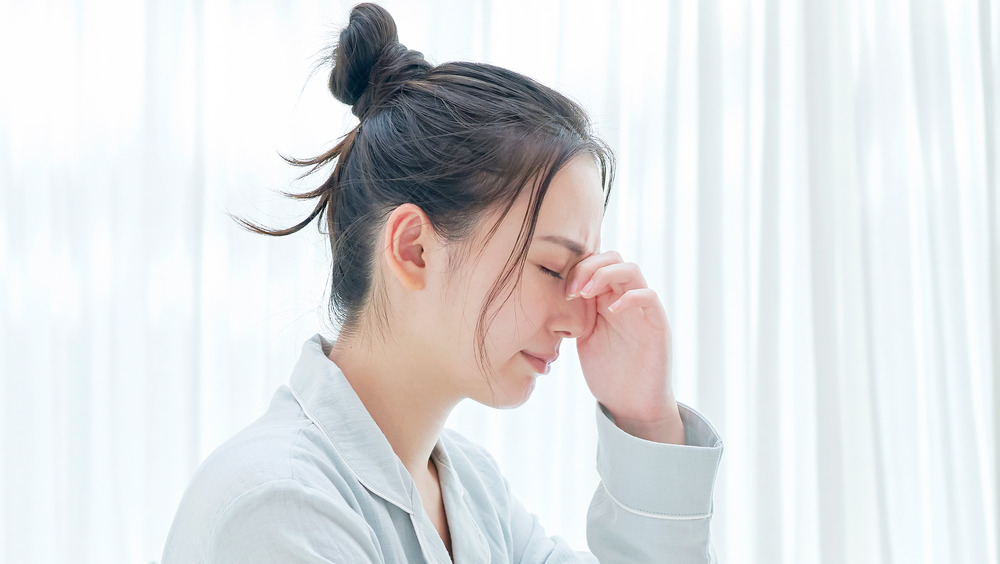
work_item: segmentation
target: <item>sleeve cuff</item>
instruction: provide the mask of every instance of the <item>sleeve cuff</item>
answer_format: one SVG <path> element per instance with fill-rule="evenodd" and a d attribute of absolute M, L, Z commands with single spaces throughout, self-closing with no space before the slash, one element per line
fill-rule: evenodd
<path fill-rule="evenodd" d="M 685 429 L 686 445 L 657 443 L 635 437 L 618 428 L 608 410 L 598 403 L 597 408 L 598 442 L 597 469 L 605 488 L 614 500 L 635 512 L 678 518 L 697 518 L 711 516 L 714 485 L 723 449 L 721 438 L 708 420 L 687 405 L 678 402 L 680 413 Z"/>

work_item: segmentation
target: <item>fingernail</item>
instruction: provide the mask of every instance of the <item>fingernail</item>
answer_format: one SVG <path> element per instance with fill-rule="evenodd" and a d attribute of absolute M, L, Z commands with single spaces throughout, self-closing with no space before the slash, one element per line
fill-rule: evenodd
<path fill-rule="evenodd" d="M 586 296 L 590 291 L 593 288 L 594 284 L 593 280 L 591 280 L 584 286 L 580 292 L 581 297 L 582 296 Z"/>
<path fill-rule="evenodd" d="M 614 312 L 620 307 L 622 303 L 622 302 L 621 298 L 608 307 L 609 312 Z"/>
<path fill-rule="evenodd" d="M 575 298 L 578 286 L 578 282 L 574 281 L 570 286 L 569 288 L 569 292 L 566 298 L 568 300 Z"/>

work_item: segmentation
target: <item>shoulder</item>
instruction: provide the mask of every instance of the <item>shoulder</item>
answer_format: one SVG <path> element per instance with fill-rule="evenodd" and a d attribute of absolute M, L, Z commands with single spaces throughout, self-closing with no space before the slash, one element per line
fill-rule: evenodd
<path fill-rule="evenodd" d="M 196 470 L 182 497 L 169 534 L 164 561 L 199 561 L 218 540 L 266 529 L 268 523 L 288 523 L 291 527 L 316 526 L 319 522 L 340 523 L 344 529 L 355 527 L 364 539 L 368 537 L 363 518 L 357 513 L 348 479 L 338 464 L 338 459 L 319 429 L 299 409 L 293 398 L 284 398 L 283 389 L 278 391 L 267 413 L 216 448 Z M 273 534 L 282 534 L 280 530 L 274 529 Z"/>
<path fill-rule="evenodd" d="M 272 478 L 237 493 L 224 504 L 219 504 L 211 515 L 179 513 L 167 541 L 162 564 L 192 563 L 239 564 L 298 561 L 304 554 L 323 555 L 324 562 L 383 562 L 375 532 L 362 516 L 353 511 L 345 499 L 334 492 L 317 488 L 298 480 Z"/>
<path fill-rule="evenodd" d="M 200 465 L 193 476 L 184 498 L 195 497 L 203 501 L 209 500 L 219 505 L 227 505 L 244 493 L 253 490 L 266 483 L 301 478 L 302 461 L 320 446 L 310 437 L 315 433 L 312 422 L 307 418 L 294 416 L 286 406 L 280 406 L 280 390 L 268 412 L 217 447 Z"/>

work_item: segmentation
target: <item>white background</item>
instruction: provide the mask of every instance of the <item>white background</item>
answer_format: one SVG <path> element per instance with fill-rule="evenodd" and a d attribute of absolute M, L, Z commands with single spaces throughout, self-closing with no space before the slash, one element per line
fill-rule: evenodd
<path fill-rule="evenodd" d="M 674 379 L 677 396 L 709 417 L 727 444 L 716 489 L 713 539 L 721 561 L 737 563 L 980 563 L 997 561 L 1000 314 L 1000 7 L 997 0 L 963 1 L 464 1 L 399 1 L 387 2 L 405 44 L 436 62 L 465 58 L 508 66 L 554 87 L 585 104 L 621 164 L 601 241 L 638 264 L 666 307 L 674 333 Z M 307 80 L 313 63 L 346 20 L 351 2 L 185 1 L 0 1 L 0 532 L 0 562 L 144 563 L 158 560 L 175 508 L 195 467 L 221 442 L 264 412 L 273 391 L 286 382 L 305 339 L 325 329 L 326 241 L 313 228 L 280 240 L 238 230 L 226 210 L 274 226 L 292 225 L 312 208 L 282 199 L 275 190 L 306 191 L 319 179 L 300 180 L 277 153 L 306 157 L 321 153 L 352 126 L 354 117 L 325 90 L 326 69 Z M 585 512 L 596 483 L 594 407 L 571 348 L 522 409 L 500 413 L 462 404 L 449 424 L 490 448 L 525 504 L 538 513 L 548 530 L 585 549 Z"/>

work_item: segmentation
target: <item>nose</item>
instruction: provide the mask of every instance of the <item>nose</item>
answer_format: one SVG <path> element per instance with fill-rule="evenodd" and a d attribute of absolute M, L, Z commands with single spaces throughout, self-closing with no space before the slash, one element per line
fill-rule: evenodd
<path fill-rule="evenodd" d="M 549 321 L 550 330 L 562 338 L 576 338 L 583 335 L 589 324 L 593 324 L 593 318 L 596 314 L 596 310 L 592 300 L 581 298 L 575 298 L 567 301 L 563 295 L 553 300 L 554 303 L 550 312 Z"/>

